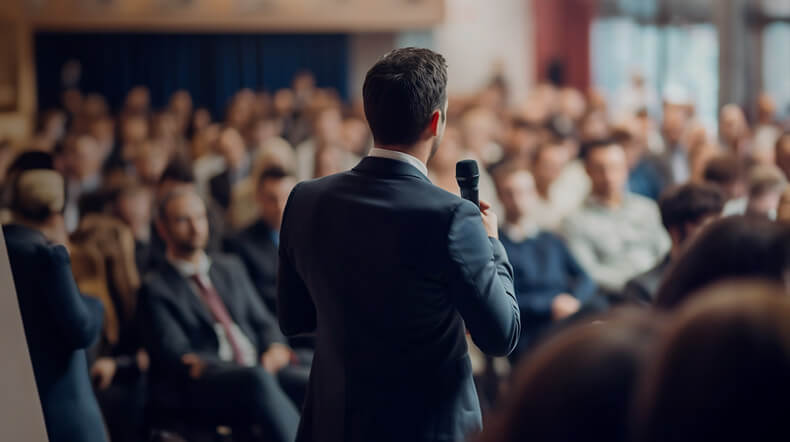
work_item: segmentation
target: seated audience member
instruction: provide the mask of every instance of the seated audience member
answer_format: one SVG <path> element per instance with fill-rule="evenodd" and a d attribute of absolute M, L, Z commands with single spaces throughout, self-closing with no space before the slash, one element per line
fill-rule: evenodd
<path fill-rule="evenodd" d="M 589 193 L 591 184 L 583 163 L 579 158 L 579 143 L 574 138 L 565 138 L 551 140 L 540 147 L 536 153 L 533 171 L 539 196 L 539 207 L 536 213 L 541 213 L 539 222 L 546 228 L 552 230 L 559 230 L 562 222 L 570 214 L 577 211 Z"/>
<path fill-rule="evenodd" d="M 751 215 L 764 216 L 770 219 L 776 219 L 779 203 L 782 195 L 787 185 L 787 180 L 781 170 L 772 165 L 755 165 L 749 173 L 748 192 L 748 202 L 745 209 L 745 213 Z"/>
<path fill-rule="evenodd" d="M 114 214 L 129 227 L 134 237 L 135 247 L 135 261 L 139 274 L 144 275 L 150 268 L 158 268 L 162 261 L 162 255 L 155 256 L 151 246 L 153 228 L 152 224 L 153 196 L 150 190 L 137 184 L 131 184 L 120 189 L 116 195 L 114 207 Z"/>
<path fill-rule="evenodd" d="M 691 176 L 689 156 L 689 148 L 686 144 L 684 138 L 687 129 L 689 125 L 689 112 L 685 104 L 669 102 L 665 102 L 663 116 L 661 131 L 664 142 L 664 149 L 661 155 L 661 160 L 664 169 L 668 171 L 668 178 L 667 185 L 676 185 L 683 184 L 689 180 Z M 683 102 L 686 100 L 671 100 Z"/>
<path fill-rule="evenodd" d="M 188 189 L 198 191 L 194 174 L 186 162 L 177 160 L 170 163 L 163 172 L 156 187 L 155 198 L 155 206 L 168 194 L 179 189 Z M 225 221 L 222 215 L 222 210 L 212 199 L 206 202 L 209 224 L 209 242 L 207 248 L 208 252 L 219 252 L 222 248 L 222 240 L 225 230 Z M 165 242 L 159 235 L 159 231 L 152 222 L 150 245 L 153 249 L 150 256 L 154 259 L 151 264 L 163 263 L 165 255 Z"/>
<path fill-rule="evenodd" d="M 276 312 L 276 288 L 279 238 L 279 233 L 283 212 L 290 193 L 296 183 L 295 178 L 282 169 L 276 167 L 264 170 L 258 178 L 257 191 L 257 201 L 259 217 L 255 223 L 234 236 L 225 240 L 225 248 L 227 252 L 237 254 L 242 260 L 261 299 L 272 312 Z"/>
<path fill-rule="evenodd" d="M 732 104 L 728 104 L 722 107 L 719 117 L 719 123 L 720 143 L 725 150 L 735 155 L 742 160 L 752 161 L 753 148 L 750 129 L 743 111 L 738 105 Z"/>
<path fill-rule="evenodd" d="M 135 175 L 141 183 L 154 189 L 160 181 L 165 170 L 170 162 L 171 156 L 164 144 L 157 140 L 146 140 L 137 146 L 135 155 L 132 164 Z"/>
<path fill-rule="evenodd" d="M 225 214 L 226 225 L 224 230 L 237 232 L 250 226 L 258 220 L 259 214 L 257 203 L 257 195 L 258 179 L 264 170 L 274 167 L 284 170 L 291 174 L 295 169 L 295 155 L 293 149 L 289 146 L 276 143 L 268 145 L 263 149 L 259 150 L 255 158 L 255 162 L 252 173 L 244 180 L 235 186 L 232 195 L 231 203 Z"/>
<path fill-rule="evenodd" d="M 295 404 L 302 401 L 307 378 L 307 369 L 300 365 L 279 330 L 276 319 L 261 302 L 241 262 L 228 255 L 209 255 L 204 251 L 208 240 L 208 223 L 205 205 L 193 189 L 181 188 L 173 191 L 159 202 L 157 228 L 167 245 L 167 262 L 157 271 L 150 274 L 141 291 L 141 309 L 144 320 L 145 343 L 151 359 L 151 394 L 160 406 L 168 406 L 200 421 L 235 426 L 261 425 L 271 441 L 288 442 L 294 439 L 299 418 Z"/>
<path fill-rule="evenodd" d="M 777 140 L 775 146 L 775 163 L 784 173 L 786 178 L 790 181 L 790 132 L 784 132 Z"/>
<path fill-rule="evenodd" d="M 532 167 L 536 190 L 535 210 L 533 212 L 534 219 L 542 229 L 557 230 L 565 217 L 575 209 L 562 204 L 568 199 L 560 197 L 554 184 L 560 176 L 566 164 L 566 153 L 562 147 L 554 142 L 539 146 L 536 150 Z"/>
<path fill-rule="evenodd" d="M 500 239 L 513 266 L 515 288 L 521 314 L 521 335 L 517 349 L 511 355 L 511 360 L 516 360 L 533 346 L 540 336 L 554 321 L 565 319 L 578 311 L 582 303 L 595 293 L 595 284 L 576 261 L 561 238 L 540 228 L 532 218 L 536 195 L 534 182 L 528 171 L 513 166 L 503 165 L 493 171 L 499 196 L 505 210 L 503 222 L 500 231 Z"/>
<path fill-rule="evenodd" d="M 339 107 L 335 105 L 328 105 L 324 106 L 317 106 L 312 112 L 312 120 L 313 136 L 296 147 L 297 171 L 297 177 L 299 181 L 310 179 L 349 169 L 357 163 L 358 157 L 351 152 L 349 147 L 345 145 L 342 128 L 342 116 Z"/>
<path fill-rule="evenodd" d="M 535 152 L 538 146 L 539 140 L 540 127 L 533 124 L 519 116 L 514 116 L 511 120 L 505 135 L 505 140 L 502 146 L 503 150 L 503 157 L 501 161 L 510 164 L 515 164 L 524 168 L 528 168 L 532 165 Z"/>
<path fill-rule="evenodd" d="M 86 135 L 68 137 L 63 146 L 62 162 L 63 174 L 66 181 L 66 205 L 64 213 L 64 219 L 68 232 L 72 232 L 76 229 L 79 222 L 80 214 L 79 206 L 81 197 L 100 189 L 102 182 L 102 166 L 105 159 L 100 146 L 92 136 Z"/>
<path fill-rule="evenodd" d="M 625 310 L 591 323 L 585 323 L 566 330 L 548 340 L 519 365 L 514 375 L 514 384 L 500 411 L 487 421 L 479 442 L 520 442 L 524 441 L 545 442 L 629 442 L 629 425 L 631 405 L 643 373 L 647 368 L 660 331 L 659 322 L 646 311 Z"/>
<path fill-rule="evenodd" d="M 480 166 L 486 168 L 500 161 L 503 155 L 503 150 L 494 140 L 498 122 L 494 113 L 484 108 L 474 108 L 467 111 L 462 115 L 459 127 L 460 131 L 462 144 L 465 151 L 476 159 L 481 162 Z"/>
<path fill-rule="evenodd" d="M 711 185 L 690 183 L 670 190 L 659 200 L 659 207 L 663 224 L 669 234 L 672 243 L 671 250 L 657 265 L 648 271 L 630 280 L 625 287 L 623 297 L 626 301 L 642 304 L 652 304 L 657 290 L 672 261 L 678 257 L 683 252 L 684 248 L 707 223 L 720 217 L 724 204 L 724 197 L 718 189 Z"/>
<path fill-rule="evenodd" d="M 252 167 L 252 160 L 251 156 L 247 150 L 244 140 L 238 131 L 232 127 L 228 127 L 222 131 L 217 142 L 218 153 L 224 158 L 226 169 L 222 172 L 209 180 L 209 186 L 212 197 L 224 211 L 230 206 L 232 196 L 233 188 L 250 174 Z"/>
<path fill-rule="evenodd" d="M 620 128 L 613 131 L 612 138 L 624 147 L 629 167 L 628 188 L 632 193 L 646 197 L 652 200 L 657 201 L 669 180 L 668 172 L 664 167 L 659 157 L 647 151 L 645 141 L 640 140 L 634 135 L 635 129 L 627 128 Z"/>
<path fill-rule="evenodd" d="M 753 155 L 758 162 L 765 164 L 770 164 L 774 162 L 775 146 L 776 142 L 782 133 L 780 126 L 776 120 L 776 102 L 771 96 L 761 92 L 756 103 L 757 115 L 757 119 L 754 131 L 754 148 Z"/>
<path fill-rule="evenodd" d="M 723 193 L 727 201 L 724 208 L 723 213 L 726 216 L 745 213 L 747 202 L 748 204 L 746 180 L 744 179 L 743 168 L 738 158 L 731 154 L 721 154 L 715 156 L 710 159 L 704 169 L 703 176 L 704 181 L 718 187 Z"/>
<path fill-rule="evenodd" d="M 119 168 L 123 169 L 134 161 L 137 156 L 140 145 L 148 139 L 149 133 L 149 125 L 147 119 L 142 115 L 128 115 L 121 118 L 120 129 L 120 141 L 108 158 L 104 166 L 106 170 L 115 168 Z"/>
<path fill-rule="evenodd" d="M 72 441 L 101 442 L 106 440 L 101 414 L 91 388 L 85 349 L 98 339 L 102 327 L 103 309 L 100 301 L 81 296 L 73 278 L 68 251 L 61 244 L 66 238 L 62 214 L 65 193 L 63 177 L 54 170 L 52 156 L 41 152 L 28 152 L 19 156 L 10 169 L 14 223 L 3 227 L 9 258 L 27 342 L 48 436 L 51 442 Z"/>
<path fill-rule="evenodd" d="M 603 290 L 615 294 L 620 292 L 629 279 L 653 267 L 663 258 L 669 249 L 670 241 L 660 221 L 660 216 L 655 203 L 644 197 L 632 194 L 625 189 L 628 171 L 625 155 L 622 146 L 610 141 L 600 141 L 588 145 L 584 153 L 586 169 L 592 183 L 591 193 L 578 211 L 567 218 L 563 226 L 564 234 L 575 257 Z"/>
<path fill-rule="evenodd" d="M 785 403 L 790 392 L 790 331 L 787 325 L 790 314 L 790 304 L 784 286 L 760 281 L 746 282 L 726 282 L 703 291 L 671 320 L 637 394 L 634 440 L 648 442 L 668 441 L 685 442 L 714 441 L 770 441 L 787 440 L 787 420 Z"/>
<path fill-rule="evenodd" d="M 718 220 L 706 227 L 675 262 L 667 273 L 655 297 L 655 306 L 664 309 L 675 309 L 700 289 L 719 280 L 730 278 L 760 278 L 777 282 L 783 282 L 790 263 L 790 227 L 771 221 L 764 217 L 744 216 L 733 216 Z"/>

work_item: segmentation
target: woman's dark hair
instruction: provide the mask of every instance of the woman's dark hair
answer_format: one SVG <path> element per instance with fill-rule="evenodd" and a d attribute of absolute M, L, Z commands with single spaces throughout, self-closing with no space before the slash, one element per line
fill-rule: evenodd
<path fill-rule="evenodd" d="M 743 277 L 762 278 L 774 281 L 783 281 L 790 256 L 790 227 L 761 217 L 751 216 L 732 216 L 715 221 L 705 228 L 672 265 L 665 276 L 656 296 L 656 306 L 665 309 L 674 309 L 693 295 L 696 291 L 712 283 L 723 279 Z"/>
<path fill-rule="evenodd" d="M 790 394 L 790 301 L 781 285 L 762 282 L 730 282 L 712 287 L 683 307 L 670 323 L 666 335 L 658 344 L 655 361 L 646 372 L 635 403 L 635 441 L 646 442 L 670 441 L 679 442 L 788 440 L 786 401 Z"/>
<path fill-rule="evenodd" d="M 653 312 L 645 310 L 622 310 L 598 321 L 586 323 L 567 330 L 547 341 L 520 364 L 515 375 L 515 385 L 505 403 L 503 410 L 488 422 L 479 442 L 575 442 L 590 441 L 624 442 L 628 439 L 630 411 L 634 393 L 644 366 L 653 350 L 653 343 L 660 329 Z"/>
<path fill-rule="evenodd" d="M 390 52 L 375 64 L 367 73 L 363 88 L 364 110 L 374 138 L 375 142 L 384 145 L 410 146 L 416 143 L 425 129 L 430 123 L 433 112 L 438 109 L 442 110 L 446 101 L 447 69 L 445 60 L 443 56 L 427 49 L 403 48 Z"/>

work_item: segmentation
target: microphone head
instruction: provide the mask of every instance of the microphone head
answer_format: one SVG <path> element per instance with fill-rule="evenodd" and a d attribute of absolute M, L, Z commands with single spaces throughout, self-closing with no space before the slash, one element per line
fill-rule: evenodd
<path fill-rule="evenodd" d="M 461 180 L 468 181 L 475 179 L 479 177 L 479 169 L 476 160 L 463 160 L 456 163 L 456 177 L 460 182 Z"/>

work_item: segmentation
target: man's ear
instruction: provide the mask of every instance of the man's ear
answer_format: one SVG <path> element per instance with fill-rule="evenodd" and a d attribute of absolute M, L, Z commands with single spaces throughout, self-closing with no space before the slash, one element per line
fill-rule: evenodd
<path fill-rule="evenodd" d="M 439 134 L 441 124 L 442 120 L 442 115 L 443 111 L 436 109 L 433 113 L 431 118 L 430 131 L 430 136 L 438 136 Z"/>

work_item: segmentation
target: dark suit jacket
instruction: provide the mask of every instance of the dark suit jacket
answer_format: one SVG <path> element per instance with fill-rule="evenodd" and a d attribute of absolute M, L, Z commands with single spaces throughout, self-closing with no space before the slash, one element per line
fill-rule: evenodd
<path fill-rule="evenodd" d="M 278 248 L 273 239 L 273 231 L 265 222 L 259 221 L 224 241 L 224 248 L 227 252 L 238 255 L 244 263 L 252 281 L 262 300 L 271 311 L 276 311 L 276 288 L 278 253 Z"/>
<path fill-rule="evenodd" d="M 481 429 L 480 411 L 466 345 L 464 323 L 478 346 L 486 353 L 506 356 L 517 344 L 520 322 L 512 281 L 512 270 L 500 241 L 487 238 L 477 207 L 437 187 L 413 166 L 397 160 L 367 157 L 352 171 L 298 184 L 288 200 L 281 232 L 278 307 L 281 329 L 288 335 L 317 331 L 317 346 L 298 441 L 459 441 L 467 434 Z"/>
<path fill-rule="evenodd" d="M 188 280 L 184 278 L 172 264 L 165 262 L 158 271 L 150 273 L 141 290 L 140 297 L 140 312 L 142 320 L 145 346 L 150 355 L 151 365 L 150 372 L 153 400 L 162 406 L 179 406 L 184 398 L 184 382 L 188 379 L 187 367 L 180 361 L 184 354 L 195 353 L 208 364 L 207 370 L 220 370 L 224 367 L 235 366 L 235 362 L 226 362 L 219 359 L 218 354 L 219 344 L 214 327 L 214 321 L 209 310 L 190 286 Z M 226 255 L 211 255 L 212 263 L 209 273 L 212 283 L 222 299 L 232 319 L 261 354 L 274 342 L 285 343 L 285 339 L 280 332 L 275 318 L 260 301 L 241 262 L 237 258 Z"/>
<path fill-rule="evenodd" d="M 81 296 L 72 275 L 68 253 L 64 247 L 50 245 L 41 233 L 19 225 L 8 225 L 3 227 L 27 341 L 49 438 L 51 442 L 72 441 L 100 442 L 106 440 L 102 418 L 91 386 L 85 349 L 97 339 L 102 328 L 103 308 L 98 300 Z"/>
<path fill-rule="evenodd" d="M 665 274 L 670 266 L 670 257 L 668 254 L 664 259 L 651 269 L 631 279 L 626 285 L 623 292 L 623 297 L 624 301 L 646 306 L 654 303 L 656 294 Z"/>
<path fill-rule="evenodd" d="M 216 175 L 210 179 L 209 184 L 210 190 L 212 197 L 222 209 L 227 209 L 230 205 L 232 194 L 232 185 L 229 171 L 227 170 Z"/>

